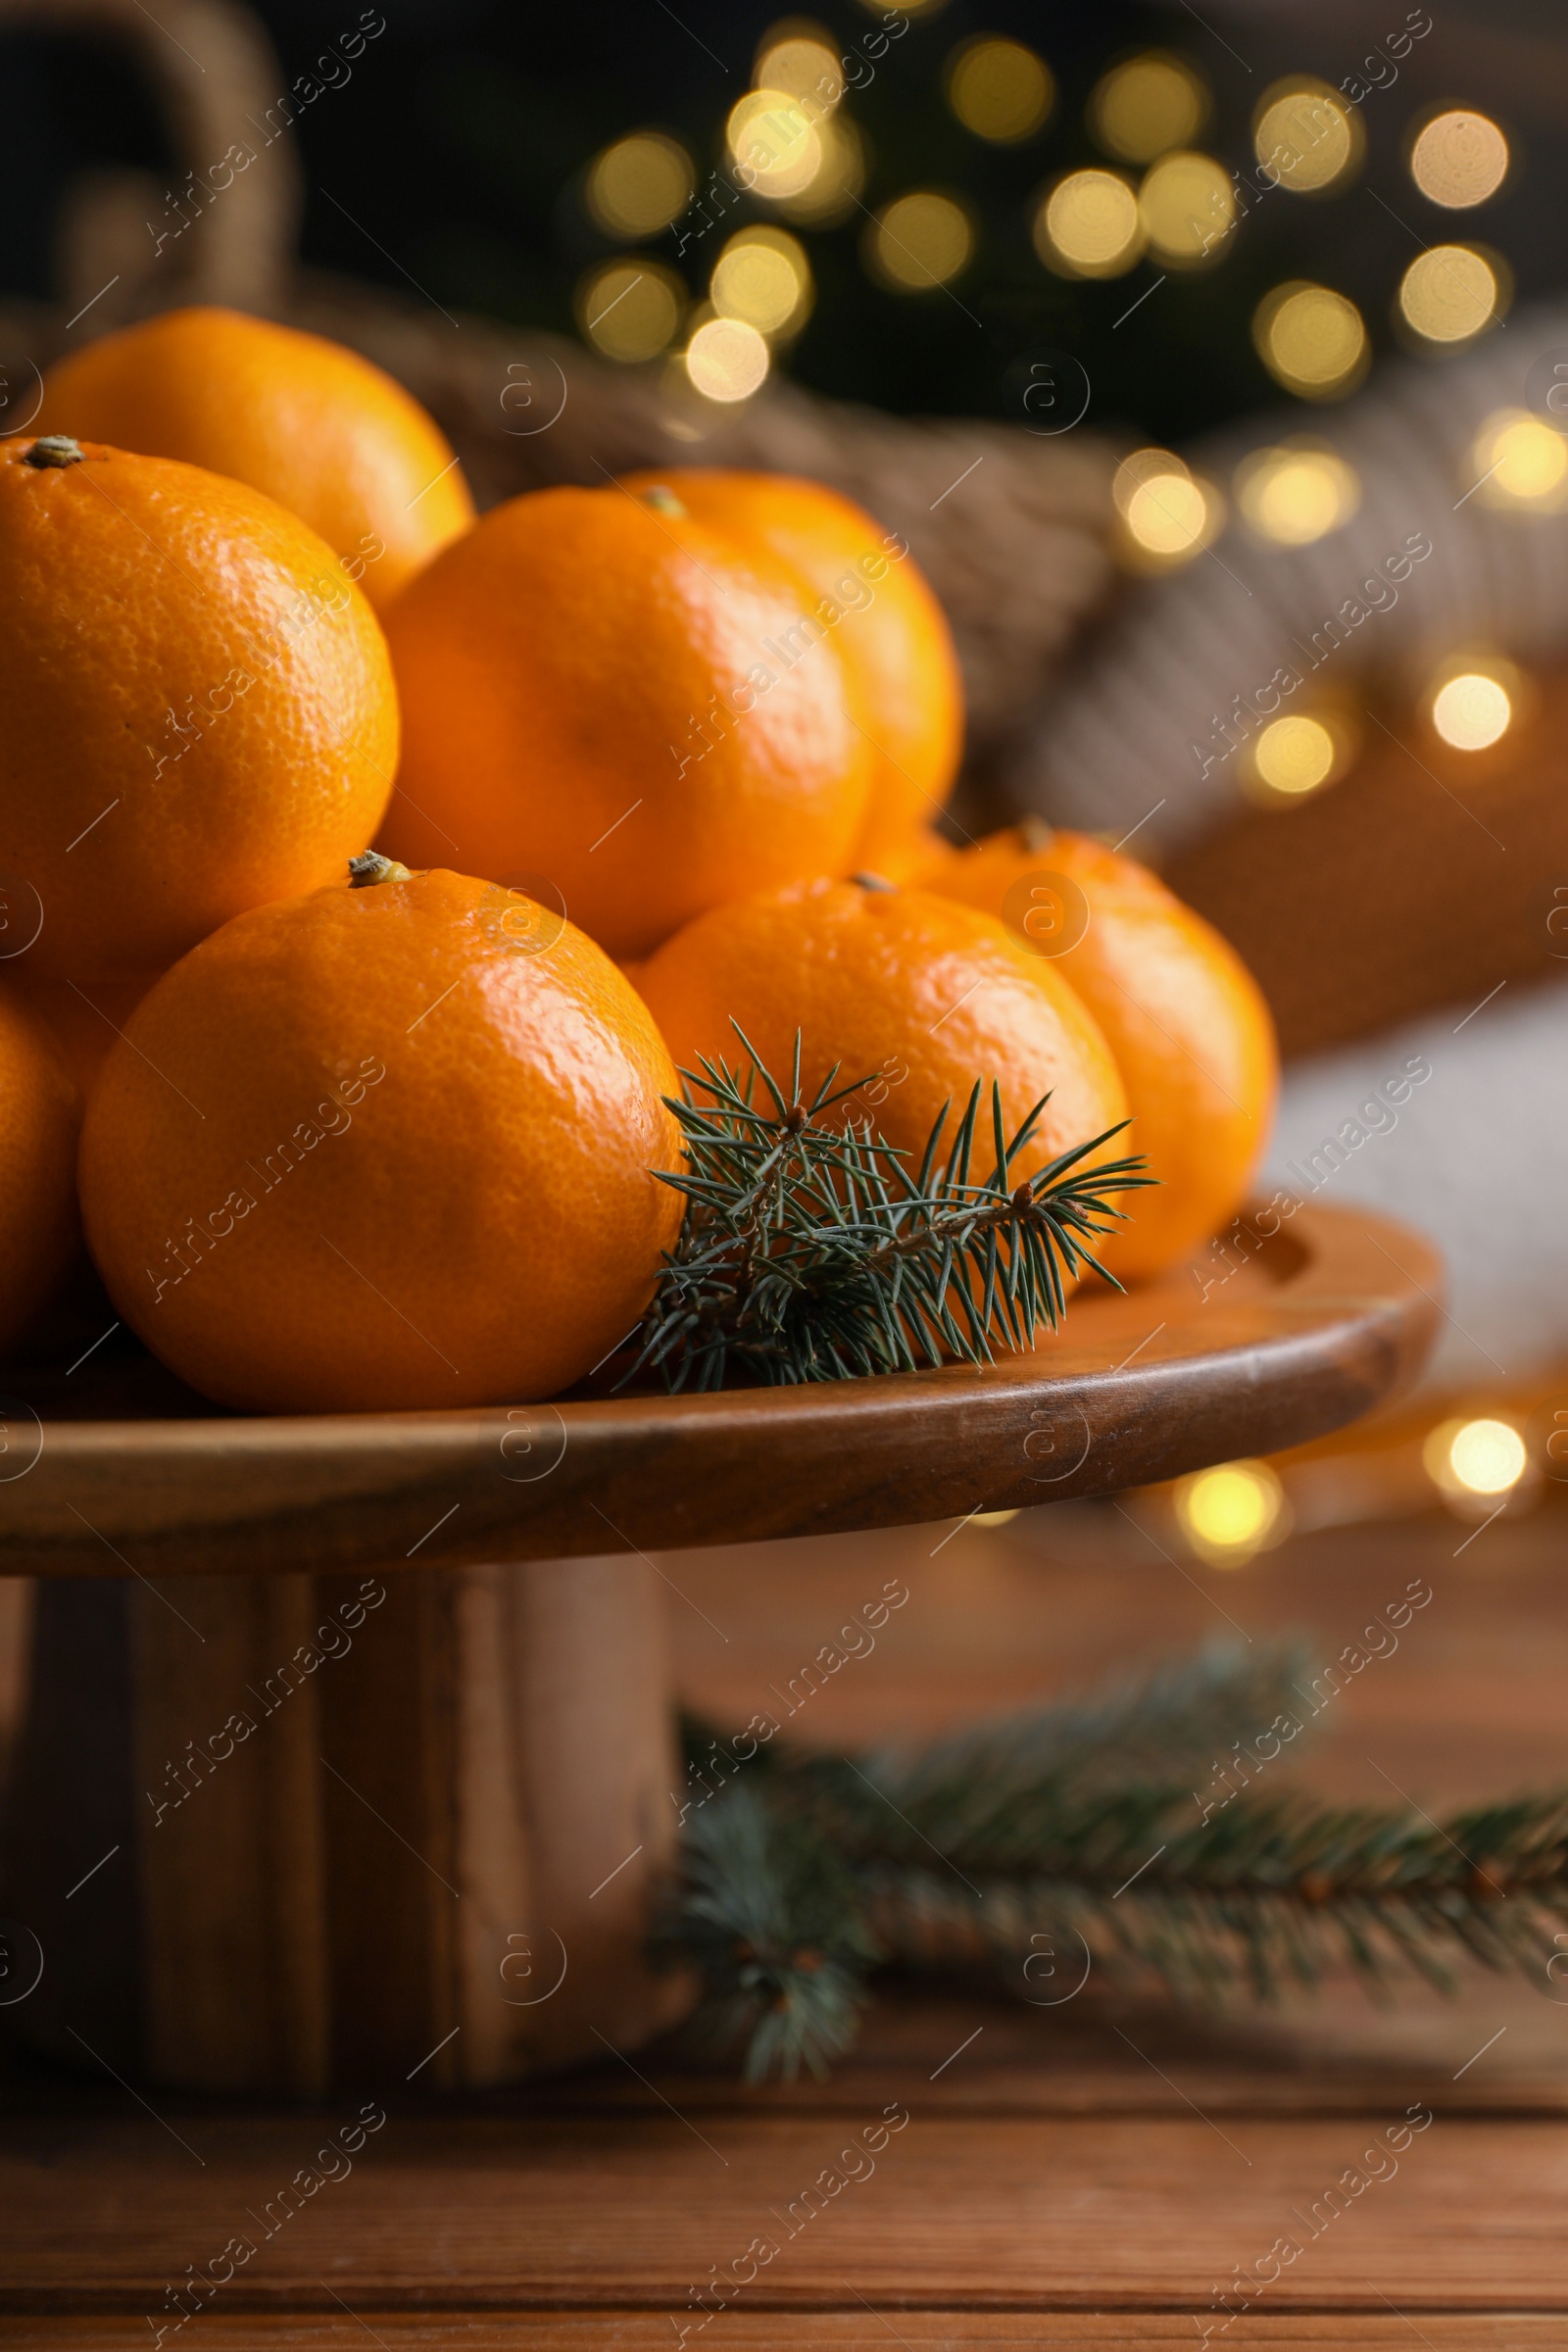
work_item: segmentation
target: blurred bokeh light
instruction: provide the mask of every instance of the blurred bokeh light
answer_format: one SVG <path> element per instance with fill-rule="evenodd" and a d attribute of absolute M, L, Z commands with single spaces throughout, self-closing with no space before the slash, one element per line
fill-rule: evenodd
<path fill-rule="evenodd" d="M 691 198 L 696 176 L 690 156 L 676 141 L 660 132 L 638 131 L 613 143 L 597 157 L 589 169 L 586 193 L 589 212 L 599 227 L 614 237 L 644 238 L 664 229 Z"/>
<path fill-rule="evenodd" d="M 1469 1419 L 1454 1418 L 1439 1424 L 1429 1433 L 1423 1447 L 1423 1465 L 1435 1483 L 1449 1499 L 1505 1497 L 1520 1482 L 1528 1467 L 1528 1452 L 1522 1436 L 1510 1422 L 1487 1414 Z"/>
<path fill-rule="evenodd" d="M 1201 131 L 1208 113 L 1208 92 L 1195 72 L 1180 59 L 1153 50 L 1113 67 L 1095 86 L 1088 109 L 1090 128 L 1100 146 L 1122 162 L 1145 165 L 1172 149 L 1188 146 Z"/>
<path fill-rule="evenodd" d="M 1274 86 L 1261 101 L 1254 122 L 1254 151 L 1265 177 L 1296 193 L 1323 193 L 1345 182 L 1358 163 L 1364 142 L 1357 114 L 1327 83 L 1304 77 Z"/>
<path fill-rule="evenodd" d="M 1422 340 L 1442 345 L 1471 340 L 1496 319 L 1504 306 L 1503 289 L 1490 261 L 1474 248 L 1453 244 L 1432 247 L 1417 257 L 1404 272 L 1397 294 L 1397 309 L 1410 329 Z"/>
<path fill-rule="evenodd" d="M 1280 546 L 1307 546 L 1342 525 L 1358 510 L 1361 484 L 1354 468 L 1330 448 L 1305 443 L 1272 447 L 1253 452 L 1239 465 L 1235 477 L 1237 503 L 1245 519 L 1261 538 Z"/>
<path fill-rule="evenodd" d="M 684 356 L 687 373 L 694 387 L 710 400 L 729 404 L 748 398 L 759 389 L 768 374 L 770 363 L 767 342 L 756 327 L 742 320 L 721 317 L 707 319 L 693 334 Z"/>
<path fill-rule="evenodd" d="M 740 230 L 725 246 L 713 270 L 709 292 L 715 312 L 722 317 L 743 321 L 766 336 L 776 336 L 800 327 L 808 313 L 812 294 L 812 274 L 804 248 L 789 232 L 765 223 Z"/>
<path fill-rule="evenodd" d="M 735 165 L 758 196 L 774 199 L 796 196 L 808 188 L 823 166 L 823 146 L 817 130 L 800 102 L 785 91 L 764 87 L 750 92 L 731 109 L 726 127 L 729 149 Z"/>
<path fill-rule="evenodd" d="M 1175 268 L 1193 267 L 1215 255 L 1236 223 L 1236 203 L 1230 175 L 1215 159 L 1196 151 L 1175 150 L 1152 165 L 1139 189 L 1138 209 L 1145 235 L 1155 258 Z"/>
<path fill-rule="evenodd" d="M 1497 742 L 1508 729 L 1513 715 L 1512 700 L 1504 679 L 1492 671 L 1466 667 L 1446 677 L 1435 690 L 1431 703 L 1431 721 L 1438 735 L 1453 749 L 1478 752 Z"/>
<path fill-rule="evenodd" d="M 1265 1461 L 1242 1460 L 1203 1470 L 1178 1481 L 1173 1494 L 1177 1519 L 1191 1546 L 1213 1566 L 1242 1567 L 1260 1549 L 1282 1540 L 1290 1525 L 1289 1507 L 1279 1477 Z"/>
<path fill-rule="evenodd" d="M 777 209 L 784 217 L 801 225 L 816 228 L 833 227 L 856 216 L 866 173 L 864 146 L 857 125 L 842 109 L 819 119 L 814 126 L 821 160 L 810 181 L 792 195 L 777 199 Z"/>
<path fill-rule="evenodd" d="M 576 304 L 579 323 L 589 342 L 606 358 L 626 363 L 647 361 L 665 349 L 677 335 L 686 292 L 677 275 L 662 266 L 643 258 L 627 258 L 602 265 L 587 272 L 579 284 Z"/>
<path fill-rule="evenodd" d="M 1354 388 L 1365 372 L 1369 352 L 1366 329 L 1357 307 L 1345 296 L 1323 285 L 1293 280 L 1265 297 L 1254 315 L 1253 336 L 1260 357 L 1277 381 L 1302 398 L 1319 399 L 1337 397 Z"/>
<path fill-rule="evenodd" d="M 917 292 L 945 285 L 964 269 L 974 250 L 974 233 L 967 212 L 952 198 L 934 191 L 924 190 L 907 193 L 883 208 L 874 219 L 868 243 L 868 259 L 876 275 L 897 291 Z"/>
<path fill-rule="evenodd" d="M 1139 566 L 1163 568 L 1201 553 L 1218 531 L 1224 516 L 1223 502 L 1213 487 L 1194 476 L 1184 461 L 1166 449 L 1146 448 L 1133 453 L 1120 464 L 1113 481 L 1113 497 L 1124 531 L 1124 551 Z"/>
<path fill-rule="evenodd" d="M 1562 431 L 1527 411 L 1506 408 L 1490 416 L 1479 430 L 1472 450 L 1473 478 L 1492 501 L 1523 506 L 1557 505 L 1568 482 L 1568 443 Z"/>
<path fill-rule="evenodd" d="M 819 113 L 831 112 L 845 93 L 838 52 L 825 28 L 803 20 L 792 20 L 775 27 L 763 40 L 758 55 L 754 79 L 756 88 L 778 90 L 799 101 L 810 101 L 808 111 L 813 122 Z"/>
<path fill-rule="evenodd" d="M 1418 188 L 1430 201 L 1447 209 L 1464 209 L 1485 202 L 1498 189 L 1508 170 L 1509 144 L 1497 124 L 1485 115 L 1472 110 L 1456 109 L 1445 112 L 1428 122 L 1415 139 L 1410 156 L 1410 171 Z"/>
<path fill-rule="evenodd" d="M 974 134 L 997 145 L 1016 144 L 1033 136 L 1047 121 L 1054 98 L 1054 82 L 1048 67 L 1035 51 L 1010 38 L 981 34 L 959 46 L 949 62 L 945 75 L 948 102 L 958 121 Z"/>
<path fill-rule="evenodd" d="M 1145 246 L 1137 195 L 1122 175 L 1097 168 L 1069 172 L 1054 186 L 1036 212 L 1033 226 L 1035 245 L 1043 260 L 1060 274 L 1104 278 L 1120 274 L 1135 266 Z"/>
<path fill-rule="evenodd" d="M 1250 760 L 1256 781 L 1266 795 L 1295 801 L 1334 780 L 1343 764 L 1335 731 L 1321 719 L 1306 713 L 1290 713 L 1271 720 L 1254 739 Z"/>

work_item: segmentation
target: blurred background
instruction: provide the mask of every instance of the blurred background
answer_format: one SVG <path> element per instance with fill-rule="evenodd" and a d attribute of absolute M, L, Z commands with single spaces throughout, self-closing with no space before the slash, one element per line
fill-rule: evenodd
<path fill-rule="evenodd" d="M 1324 393 L 1413 339 L 1467 340 L 1461 284 L 1408 272 L 1423 249 L 1458 241 L 1487 265 L 1462 279 L 1483 321 L 1560 288 L 1565 264 L 1556 226 L 1568 189 L 1568 72 L 1560 15 L 1542 0 L 1418 8 L 1349 5 L 1079 6 L 933 0 L 904 9 L 839 4 L 800 17 L 734 0 L 622 1 L 591 12 L 528 11 L 472 0 L 396 0 L 383 11 L 261 2 L 286 94 L 315 84 L 292 128 L 307 180 L 300 243 L 309 262 L 406 292 L 410 275 L 449 309 L 576 335 L 618 363 L 677 352 L 714 306 L 762 325 L 771 364 L 816 391 L 892 410 L 1040 421 L 1025 364 L 1038 343 L 1059 346 L 1089 372 L 1088 423 L 1179 441 L 1301 388 Z M 168 127 L 145 74 L 64 6 L 20 16 L 0 87 L 5 279 L 16 293 L 48 295 L 67 192 L 83 172 L 119 167 L 179 193 Z M 1259 305 L 1298 279 L 1324 282 L 1355 309 L 1304 387 L 1258 328 Z M 796 285 L 783 321 L 784 272 L 735 270 L 715 299 L 712 273 L 732 236 L 763 223 Z M 735 167 L 759 135 L 771 151 L 749 197 L 735 190 Z M 341 34 L 384 21 L 357 58 L 323 66 Z M 647 274 L 636 294 L 605 309 L 628 264 Z M 1263 166 L 1295 149 L 1271 194 Z M 1134 328 L 1124 315 L 1164 276 Z"/>
<path fill-rule="evenodd" d="M 454 438 L 482 501 L 635 465 L 704 461 L 816 472 L 906 533 L 953 617 L 970 703 L 968 760 L 949 829 L 972 836 L 1025 808 L 1130 843 L 1243 950 L 1276 1012 L 1288 1070 L 1268 1182 L 1379 1203 L 1439 1238 L 1453 1279 L 1429 1402 L 1389 1441 L 1388 1494 L 1433 1500 L 1425 1438 L 1488 1419 L 1516 1434 L 1474 1494 L 1552 1492 L 1568 1470 L 1568 1239 L 1557 1203 L 1568 1155 L 1568 24 L 1543 0 L 1329 0 L 1083 7 L 941 0 L 900 8 L 837 0 L 808 14 L 690 0 L 542 13 L 470 0 L 307 7 L 284 0 L 5 0 L 0 7 L 0 388 L 8 430 L 24 428 L 35 368 L 89 335 L 178 300 L 233 300 L 353 342 L 411 384 Z M 1433 1071 L 1393 1125 L 1357 1126 L 1354 1107 L 1414 1055 Z M 1313 1152 L 1356 1129 L 1320 1184 Z"/>

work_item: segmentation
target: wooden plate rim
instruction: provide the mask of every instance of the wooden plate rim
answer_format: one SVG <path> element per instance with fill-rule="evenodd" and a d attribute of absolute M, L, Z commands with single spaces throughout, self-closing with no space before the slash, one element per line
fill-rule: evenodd
<path fill-rule="evenodd" d="M 1400 1224 L 1359 1209 L 1306 1203 L 1256 1259 L 1231 1300 L 1165 1283 L 1124 1299 L 1086 1301 L 1070 1308 L 1064 1338 L 1033 1357 L 791 1390 L 729 1391 L 703 1396 L 639 1396 L 433 1412 L 297 1417 L 43 1421 L 30 1467 L 0 1482 L 0 1573 L 135 1575 L 455 1567 L 474 1562 L 742 1541 L 892 1524 L 1118 1491 L 1217 1460 L 1301 1443 L 1358 1416 L 1414 1376 L 1441 1315 L 1442 1265 L 1428 1243 Z M 1160 1319 L 1144 1340 L 1127 1338 L 1142 1298 Z"/>

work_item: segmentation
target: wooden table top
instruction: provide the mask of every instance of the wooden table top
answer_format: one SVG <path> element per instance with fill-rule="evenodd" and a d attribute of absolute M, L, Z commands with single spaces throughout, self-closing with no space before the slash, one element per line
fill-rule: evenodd
<path fill-rule="evenodd" d="M 387 2117 L 343 2171 L 285 2221 L 278 2193 L 360 2107 L 254 2112 L 159 2096 L 156 2115 L 107 2077 L 50 2078 L 12 2067 L 0 2093 L 0 2345 L 103 2347 L 206 2342 L 218 2352 L 464 2346 L 477 2352 L 644 2352 L 904 2347 L 1190 2345 L 1358 2348 L 1568 2345 L 1568 2015 L 1541 1986 L 1482 1976 L 1451 2006 L 1422 1992 L 1382 2013 L 1348 1986 L 1315 2004 L 1204 2021 L 1088 1996 L 1051 2014 L 967 1995 L 883 1998 L 832 2082 L 752 2091 L 668 2050 L 605 2063 L 564 2082 L 450 2106 L 404 2081 L 366 2082 L 363 2095 Z M 1111 1502 L 1061 1506 L 994 1528 L 941 1526 L 664 1556 L 681 1685 L 721 1725 L 805 1688 L 798 1670 L 891 1575 L 909 1592 L 869 1654 L 798 1701 L 795 1732 L 827 1743 L 935 1726 L 1227 1628 L 1303 1627 L 1330 1660 L 1415 1575 L 1435 1595 L 1392 1654 L 1352 1682 L 1304 1775 L 1327 1792 L 1388 1799 L 1394 1785 L 1425 1808 L 1563 1775 L 1568 1611 L 1556 1498 L 1528 1516 L 1509 1511 L 1481 1535 L 1445 1515 L 1298 1538 L 1237 1574 L 1174 1562 Z M 167 2292 L 239 2235 L 257 2251 L 182 2328 Z M 1298 2249 L 1250 2308 L 1226 2324 L 1225 2283 L 1286 2240 Z M 717 2267 L 743 2281 L 705 2326 L 702 2292 Z M 1367 2156 L 1407 2117 L 1419 2126 L 1396 2158 Z"/>

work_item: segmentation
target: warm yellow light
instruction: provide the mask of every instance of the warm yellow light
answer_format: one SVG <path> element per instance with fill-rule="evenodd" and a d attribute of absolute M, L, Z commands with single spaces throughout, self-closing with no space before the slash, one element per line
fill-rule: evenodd
<path fill-rule="evenodd" d="M 1243 1460 L 1201 1471 L 1177 1482 L 1174 1497 L 1177 1518 L 1192 1546 L 1215 1565 L 1240 1566 L 1266 1544 L 1282 1540 L 1289 1527 L 1288 1507 L 1282 1485 L 1272 1468 L 1262 1461 Z"/>
<path fill-rule="evenodd" d="M 949 104 L 959 122 L 974 134 L 995 144 L 1016 144 L 1033 136 L 1047 119 L 1054 97 L 1053 76 L 1039 54 L 1014 39 L 982 34 L 960 45 L 948 62 L 945 77 Z"/>
<path fill-rule="evenodd" d="M 1139 189 L 1138 208 L 1146 237 L 1156 258 L 1174 267 L 1192 267 L 1215 251 L 1225 241 L 1236 220 L 1235 195 L 1228 172 L 1213 158 L 1191 150 L 1176 150 L 1152 165 Z"/>
<path fill-rule="evenodd" d="M 1217 533 L 1225 517 L 1224 500 L 1214 485 L 1195 477 L 1181 458 L 1159 447 L 1146 447 L 1130 454 L 1120 464 L 1112 481 L 1112 496 L 1123 526 L 1123 556 L 1136 568 L 1162 568 L 1200 553 Z"/>
<path fill-rule="evenodd" d="M 1432 724 L 1443 740 L 1457 750 L 1476 751 L 1490 747 L 1505 733 L 1513 716 L 1510 696 L 1498 678 L 1478 670 L 1465 670 L 1448 678 L 1435 694 L 1431 708 Z"/>
<path fill-rule="evenodd" d="M 1125 521 L 1130 506 L 1141 487 L 1164 475 L 1187 477 L 1189 470 L 1184 461 L 1173 453 L 1160 447 L 1145 447 L 1131 453 L 1121 461 L 1112 479 L 1112 498 L 1118 512 Z"/>
<path fill-rule="evenodd" d="M 1449 1462 L 1456 1480 L 1470 1492 L 1491 1495 L 1505 1492 L 1516 1485 L 1526 1466 L 1526 1452 L 1523 1441 L 1511 1425 L 1497 1420 L 1483 1419 L 1467 1423 L 1454 1437 L 1449 1447 Z"/>
<path fill-rule="evenodd" d="M 1137 197 L 1128 181 L 1118 173 L 1097 168 L 1072 172 L 1056 183 L 1035 214 L 1033 232 L 1037 251 L 1048 266 L 1060 273 L 1088 277 L 1107 277 L 1121 274 L 1134 266 L 1143 251 L 1144 237 Z"/>
<path fill-rule="evenodd" d="M 1501 307 L 1501 292 L 1495 271 L 1486 258 L 1474 249 L 1457 244 L 1430 248 L 1408 266 L 1398 289 L 1398 308 L 1409 327 L 1423 339 L 1444 345 L 1471 339 L 1492 322 Z"/>
<path fill-rule="evenodd" d="M 666 226 L 688 202 L 695 184 L 694 167 L 684 147 L 662 133 L 641 130 L 619 140 L 600 154 L 589 169 L 586 193 L 589 210 L 597 225 L 612 236 L 635 238 L 652 236 Z"/>
<path fill-rule="evenodd" d="M 1254 121 L 1254 149 L 1265 177 L 1296 193 L 1320 193 L 1344 181 L 1359 159 L 1361 138 L 1357 116 L 1328 84 L 1305 77 L 1278 85 L 1264 96 Z"/>
<path fill-rule="evenodd" d="M 879 212 L 872 226 L 868 255 L 879 277 L 898 291 L 922 291 L 946 284 L 962 270 L 972 256 L 974 237 L 968 215 L 956 201 L 933 191 L 914 191 L 893 201 Z"/>
<path fill-rule="evenodd" d="M 754 80 L 756 87 L 778 90 L 795 99 L 810 102 L 808 111 L 814 122 L 818 114 L 832 111 L 844 94 L 844 82 L 838 54 L 825 34 L 815 27 L 780 27 L 764 38 L 757 59 Z"/>
<path fill-rule="evenodd" d="M 1330 398 L 1351 389 L 1364 370 L 1368 347 L 1365 326 L 1354 304 L 1330 288 L 1304 281 L 1291 281 L 1264 298 L 1253 318 L 1253 340 L 1265 365 L 1280 384 L 1305 398 Z"/>
<path fill-rule="evenodd" d="M 786 91 L 763 87 L 747 94 L 731 110 L 725 129 L 731 154 L 747 184 L 759 196 L 775 199 L 797 196 L 809 186 L 823 165 L 823 142 L 803 105 Z"/>
<path fill-rule="evenodd" d="M 1568 443 L 1560 431 L 1525 410 L 1499 410 L 1484 421 L 1471 454 L 1475 479 L 1490 499 L 1528 505 L 1549 500 L 1561 489 L 1568 474 Z"/>
<path fill-rule="evenodd" d="M 787 231 L 766 225 L 743 229 L 726 244 L 713 270 L 710 291 L 714 310 L 723 317 L 744 321 L 765 335 L 775 335 L 800 324 L 809 308 L 812 292 L 811 272 L 803 247 Z"/>
<path fill-rule="evenodd" d="M 669 345 L 679 326 L 684 289 L 672 271 L 643 259 L 625 259 L 603 265 L 587 273 L 577 289 L 576 310 L 585 336 L 601 354 L 616 362 L 633 363 L 651 359 Z"/>
<path fill-rule="evenodd" d="M 1128 531 L 1139 547 L 1158 557 L 1181 557 L 1200 552 L 1208 535 L 1209 506 L 1202 486 L 1187 472 L 1158 473 L 1139 484 L 1128 501 L 1125 519 Z"/>
<path fill-rule="evenodd" d="M 1089 122 L 1100 146 L 1129 164 L 1146 165 L 1170 149 L 1187 145 L 1200 133 L 1207 113 L 1207 91 L 1195 73 L 1179 60 L 1159 52 L 1151 52 L 1113 68 L 1096 86 L 1089 102 Z"/>
<path fill-rule="evenodd" d="M 1124 527 L 1123 558 L 1136 569 L 1161 569 L 1186 561 L 1201 552 L 1215 536 L 1224 519 L 1224 502 L 1215 487 L 1193 476 L 1183 460 L 1160 448 L 1146 448 L 1131 454 L 1119 466 L 1112 484 L 1113 498 Z"/>
<path fill-rule="evenodd" d="M 1121 461 L 1112 479 L 1112 495 L 1126 534 L 1124 554 L 1137 569 L 1148 569 L 1151 559 L 1157 570 L 1202 552 L 1225 518 L 1225 505 L 1211 482 L 1200 482 L 1170 449 L 1136 449 Z"/>
<path fill-rule="evenodd" d="M 1360 480 L 1354 469 L 1333 450 L 1302 445 L 1274 447 L 1252 453 L 1238 467 L 1235 479 L 1238 503 L 1246 519 L 1261 537 L 1282 546 L 1306 546 L 1339 527 L 1354 514 L 1360 502 Z"/>
<path fill-rule="evenodd" d="M 1527 1471 L 1528 1457 L 1524 1440 L 1511 1423 L 1492 1417 L 1445 1421 L 1430 1432 L 1423 1448 L 1423 1463 L 1434 1482 L 1449 1497 L 1491 1497 L 1510 1494 Z"/>
<path fill-rule="evenodd" d="M 1321 721 L 1305 714 L 1288 714 L 1273 720 L 1261 730 L 1252 747 L 1252 760 L 1258 780 L 1271 793 L 1294 798 L 1315 791 L 1334 776 L 1338 749 L 1334 734 Z"/>
<path fill-rule="evenodd" d="M 1415 140 L 1410 159 L 1410 171 L 1418 188 L 1429 200 L 1447 209 L 1464 209 L 1485 202 L 1500 185 L 1509 166 L 1509 144 L 1495 122 L 1472 110 L 1450 110 L 1429 122 Z"/>
<path fill-rule="evenodd" d="M 1018 1507 L 975 1514 L 971 1524 L 980 1528 L 995 1528 L 1008 1524 L 1020 1515 Z"/>
<path fill-rule="evenodd" d="M 756 327 L 743 320 L 719 317 L 706 321 L 693 335 L 684 357 L 688 374 L 696 389 L 710 399 L 729 404 L 748 398 L 760 388 L 768 373 L 770 362 L 767 343 Z"/>
<path fill-rule="evenodd" d="M 864 144 L 854 122 L 843 112 L 819 119 L 815 128 L 822 161 L 809 184 L 796 194 L 777 199 L 779 213 L 792 221 L 814 227 L 834 226 L 854 214 L 865 179 Z"/>

